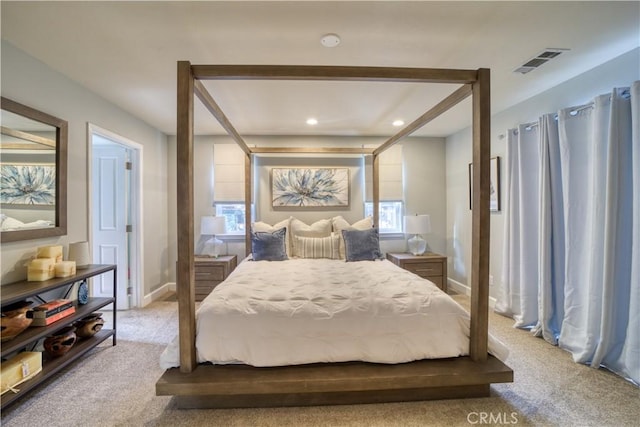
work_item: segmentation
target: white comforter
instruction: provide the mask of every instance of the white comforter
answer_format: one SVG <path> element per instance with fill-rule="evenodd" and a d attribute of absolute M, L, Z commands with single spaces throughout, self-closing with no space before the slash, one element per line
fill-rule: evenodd
<path fill-rule="evenodd" d="M 347 262 L 327 259 L 294 259 L 280 262 L 245 261 L 202 302 L 197 312 L 197 333 L 196 342 L 198 362 L 210 362 L 218 364 L 242 363 L 254 366 L 276 366 L 323 362 L 361 361 L 383 363 L 400 363 L 422 359 L 455 357 L 468 354 L 469 340 L 469 315 L 462 307 L 432 283 L 398 267 L 388 261 Z M 161 366 L 165 369 L 179 366 L 179 349 L 177 338 L 165 350 L 161 357 Z M 490 336 L 489 347 L 493 354 L 504 361 L 508 353 L 504 345 Z"/>

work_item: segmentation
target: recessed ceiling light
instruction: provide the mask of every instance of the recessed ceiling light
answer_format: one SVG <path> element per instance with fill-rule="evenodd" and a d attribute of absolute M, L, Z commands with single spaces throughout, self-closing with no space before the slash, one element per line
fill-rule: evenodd
<path fill-rule="evenodd" d="M 331 48 L 335 47 L 339 45 L 341 41 L 340 37 L 336 34 L 334 33 L 330 33 L 322 36 L 320 40 L 322 46 L 329 48 Z"/>
<path fill-rule="evenodd" d="M 393 121 L 392 125 L 396 127 L 402 126 L 406 123 L 402 120 L 398 120 L 400 119 Z"/>
<path fill-rule="evenodd" d="M 311 118 L 307 119 L 306 123 L 309 125 L 316 125 L 318 124 L 318 120 L 314 118 Z"/>

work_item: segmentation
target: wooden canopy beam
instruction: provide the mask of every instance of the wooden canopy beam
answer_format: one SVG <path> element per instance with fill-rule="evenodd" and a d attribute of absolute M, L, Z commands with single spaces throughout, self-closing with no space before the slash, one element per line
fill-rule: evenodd
<path fill-rule="evenodd" d="M 372 189 L 373 207 L 372 205 L 373 213 L 373 226 L 379 229 L 379 207 L 380 199 L 379 195 L 380 191 L 379 175 L 380 171 L 379 156 L 374 153 L 372 156 Z"/>
<path fill-rule="evenodd" d="M 218 121 L 225 130 L 234 140 L 238 145 L 248 156 L 251 152 L 244 140 L 240 135 L 210 94 L 199 80 L 195 80 L 194 84 L 195 92 L 199 99 Z"/>
<path fill-rule="evenodd" d="M 297 153 L 312 154 L 362 154 L 369 155 L 373 153 L 374 149 L 372 148 L 359 148 L 337 147 L 254 147 L 250 149 L 253 154 L 293 154 Z"/>
<path fill-rule="evenodd" d="M 476 81 L 477 70 L 439 69 L 422 68 L 378 67 L 321 66 L 260 65 L 194 65 L 192 69 L 196 79 L 205 80 L 217 79 L 222 80 L 245 80 L 249 79 L 264 80 L 333 80 L 356 81 L 413 82 L 420 83 L 448 83 L 469 84 Z"/>
<path fill-rule="evenodd" d="M 10 136 L 38 144 L 43 146 L 47 149 L 56 148 L 56 141 L 54 140 L 29 133 L 1 126 L 0 128 L 0 132 L 4 135 Z M 31 147 L 31 149 L 42 149 L 44 148 L 38 147 Z"/>
<path fill-rule="evenodd" d="M 398 142 L 402 139 L 408 136 L 450 109 L 471 95 L 472 91 L 471 85 L 465 84 L 414 121 L 400 131 L 376 149 L 374 150 L 374 154 L 378 155 Z"/>

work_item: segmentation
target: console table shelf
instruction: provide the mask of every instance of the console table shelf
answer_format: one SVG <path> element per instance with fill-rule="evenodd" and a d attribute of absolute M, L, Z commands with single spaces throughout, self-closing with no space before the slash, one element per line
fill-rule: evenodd
<path fill-rule="evenodd" d="M 42 371 L 31 379 L 16 387 L 20 390 L 17 394 L 10 391 L 1 396 L 1 407 L 4 408 L 18 399 L 47 379 L 107 339 L 112 337 L 112 345 L 116 346 L 116 317 L 117 267 L 113 265 L 91 265 L 72 276 L 37 282 L 22 281 L 2 286 L 1 307 L 20 301 L 30 299 L 50 291 L 66 287 L 70 289 L 75 283 L 109 272 L 113 273 L 113 297 L 105 298 L 90 298 L 86 304 L 80 305 L 76 303 L 76 312 L 48 326 L 28 328 L 12 340 L 2 343 L 1 354 L 2 358 L 36 345 L 42 339 L 71 324 L 75 321 L 111 304 L 113 314 L 112 329 L 103 329 L 91 338 L 79 339 L 69 351 L 61 357 L 49 358 L 43 355 Z"/>
<path fill-rule="evenodd" d="M 91 298 L 87 304 L 83 305 L 76 305 L 76 312 L 71 315 L 64 318 L 47 326 L 39 327 L 30 327 L 12 340 L 2 344 L 1 356 L 4 357 L 40 339 L 48 336 L 65 327 L 76 320 L 80 319 L 87 316 L 93 312 L 113 302 L 114 298 Z"/>
<path fill-rule="evenodd" d="M 2 409 L 17 400 L 44 381 L 86 353 L 90 350 L 110 337 L 115 336 L 115 330 L 103 330 L 102 330 L 92 337 L 80 340 L 62 357 L 51 359 L 47 359 L 43 358 L 43 367 L 42 371 L 31 379 L 15 387 L 20 390 L 17 394 L 10 391 L 2 395 Z"/>

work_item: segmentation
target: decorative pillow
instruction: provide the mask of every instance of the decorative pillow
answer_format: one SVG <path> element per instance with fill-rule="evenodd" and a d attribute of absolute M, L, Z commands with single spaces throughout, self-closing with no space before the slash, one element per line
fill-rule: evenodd
<path fill-rule="evenodd" d="M 377 227 L 366 230 L 343 230 L 342 233 L 345 243 L 346 259 L 347 262 L 353 261 L 374 260 L 382 258 L 382 254 L 379 247 L 379 236 Z"/>
<path fill-rule="evenodd" d="M 286 228 L 282 228 L 273 232 L 251 232 L 252 250 L 252 257 L 254 261 L 259 261 L 263 260 L 270 261 L 280 261 L 288 259 L 285 246 L 286 238 Z"/>
<path fill-rule="evenodd" d="M 273 232 L 278 230 L 282 228 L 286 228 L 286 236 L 285 240 L 286 254 L 288 255 L 292 254 L 290 247 L 289 237 L 291 233 L 290 232 L 290 217 L 273 225 L 270 225 L 264 222 L 254 222 L 252 225 L 252 232 Z"/>
<path fill-rule="evenodd" d="M 367 230 L 373 228 L 373 221 L 372 217 L 367 217 L 352 224 L 350 224 L 341 216 L 337 216 L 331 219 L 333 229 L 340 237 L 340 258 L 345 260 L 345 249 L 344 240 L 342 234 L 342 230 Z"/>
<path fill-rule="evenodd" d="M 303 258 L 320 258 L 339 259 L 339 246 L 340 238 L 338 234 L 334 233 L 326 237 L 312 237 L 294 236 L 294 255 Z"/>
<path fill-rule="evenodd" d="M 293 255 L 297 257 L 296 240 L 296 236 L 307 237 L 327 237 L 331 235 L 332 229 L 332 225 L 330 219 L 323 219 L 309 225 L 291 216 L 290 229 L 290 236 L 292 245 L 291 246 Z"/>

